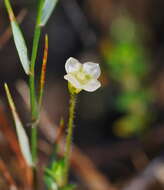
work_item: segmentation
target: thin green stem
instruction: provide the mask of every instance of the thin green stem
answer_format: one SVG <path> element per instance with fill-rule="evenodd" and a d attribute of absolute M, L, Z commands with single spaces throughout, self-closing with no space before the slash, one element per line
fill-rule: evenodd
<path fill-rule="evenodd" d="M 5 5 L 9 16 L 10 22 L 14 22 L 12 21 L 16 22 L 14 14 L 12 8 L 11 4 L 9 0 L 5 0 L 4 3 L 5 1 Z"/>
<path fill-rule="evenodd" d="M 44 1 L 42 0 L 40 0 L 38 9 L 38 13 L 36 23 L 34 32 L 34 36 L 33 43 L 31 60 L 30 69 L 29 85 L 30 89 L 30 94 L 31 112 L 32 121 L 31 138 L 31 149 L 33 162 L 36 163 L 37 157 L 37 128 L 38 112 L 38 108 L 36 95 L 35 86 L 35 67 L 37 54 L 38 50 L 39 42 L 41 34 L 41 28 L 39 25 L 41 17 L 42 6 Z"/>
<path fill-rule="evenodd" d="M 68 182 L 68 177 L 69 169 L 70 165 L 69 167 L 69 162 L 71 151 L 72 140 L 73 132 L 74 116 L 76 101 L 76 94 L 72 93 L 70 95 L 70 100 L 69 115 L 68 128 L 66 139 L 66 143 L 65 158 L 65 169 L 64 180 L 64 184 L 65 186 Z"/>
<path fill-rule="evenodd" d="M 5 5 L 9 14 L 12 12 L 13 12 L 11 6 L 10 1 L 8 0 L 3 1 L 5 2 Z"/>
<path fill-rule="evenodd" d="M 38 111 L 37 104 L 35 88 L 35 64 L 37 52 L 39 40 L 40 38 L 40 33 L 41 33 L 39 28 L 37 27 L 35 31 L 34 38 L 34 43 L 32 53 L 31 63 L 30 68 L 30 76 L 29 80 L 30 90 L 30 94 L 31 112 L 32 121 L 31 138 L 31 146 L 33 162 L 35 163 L 37 158 L 37 127 L 35 123 L 37 120 Z"/>

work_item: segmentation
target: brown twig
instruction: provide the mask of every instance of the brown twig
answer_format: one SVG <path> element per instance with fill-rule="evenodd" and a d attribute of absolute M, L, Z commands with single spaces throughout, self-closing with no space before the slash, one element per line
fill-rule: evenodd
<path fill-rule="evenodd" d="M 2 49 L 7 43 L 10 39 L 12 35 L 11 27 L 9 25 L 8 27 L 5 31 L 0 37 L 0 49 Z M 17 18 L 18 23 L 21 23 L 24 19 L 27 14 L 27 10 L 26 9 L 22 9 L 18 15 Z"/>
<path fill-rule="evenodd" d="M 5 164 L 1 158 L 0 159 L 0 170 L 2 174 L 6 180 L 7 184 L 8 182 L 9 188 L 11 190 L 18 190 L 15 182 L 13 178 L 10 174 L 10 173 L 7 168 Z"/>
<path fill-rule="evenodd" d="M 23 156 L 21 154 L 18 142 L 15 134 L 13 129 L 11 127 L 10 123 L 9 123 L 7 118 L 1 106 L 0 107 L 0 126 L 1 126 L 0 130 L 4 136 L 7 141 L 9 145 L 9 146 L 16 156 L 18 160 L 20 167 L 23 168 L 25 163 L 24 162 Z"/>
<path fill-rule="evenodd" d="M 142 152 L 152 153 L 153 151 L 157 151 L 161 145 L 164 145 L 164 137 L 163 139 L 164 133 L 164 128 L 163 126 L 159 126 L 154 128 L 145 134 L 145 135 L 142 141 L 142 139 L 132 139 L 112 144 L 106 144 L 106 146 L 98 146 L 92 147 L 94 146 L 88 147 L 85 150 L 85 151 L 90 157 L 96 165 L 100 166 L 105 165 L 114 160 L 130 159 L 128 158 L 131 157 L 135 154 L 136 154 L 136 150 Z M 159 138 L 154 138 L 154 137 L 158 137 Z M 93 155 L 97 155 L 96 157 Z M 101 160 L 100 158 L 101 156 Z"/>
<path fill-rule="evenodd" d="M 26 184 L 26 187 L 30 188 L 32 184 L 32 173 L 31 168 L 29 168 L 24 159 L 20 150 L 16 135 L 12 129 L 12 128 L 1 106 L 0 107 L 0 126 L 1 126 L 0 130 L 5 137 L 11 149 L 14 153 L 15 154 L 20 168 L 22 173 L 24 174 L 24 177 L 22 178 L 24 183 L 25 186 Z"/>
<path fill-rule="evenodd" d="M 130 182 L 126 184 L 124 188 L 121 190 L 145 190 L 150 189 L 150 188 L 153 184 L 155 181 L 159 183 L 161 183 L 162 188 L 154 188 L 157 189 L 163 189 L 164 185 L 164 180 L 163 176 L 164 170 L 164 162 L 163 157 L 159 157 L 150 162 L 148 166 L 136 176 L 132 178 Z M 154 189 L 153 187 L 152 189 Z"/>
<path fill-rule="evenodd" d="M 64 135 L 64 130 L 65 128 L 64 121 L 61 119 L 59 126 L 56 131 L 57 131 L 55 140 L 55 144 L 59 144 L 62 140 Z"/>

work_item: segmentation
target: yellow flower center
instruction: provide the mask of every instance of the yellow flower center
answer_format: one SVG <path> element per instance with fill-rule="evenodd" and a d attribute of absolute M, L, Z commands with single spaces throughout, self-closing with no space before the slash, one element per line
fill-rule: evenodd
<path fill-rule="evenodd" d="M 75 73 L 74 74 L 74 75 L 78 81 L 82 84 L 84 84 L 88 83 L 88 82 L 91 78 L 91 76 L 90 75 L 85 73 L 85 72 L 81 70 L 82 71 L 79 71 Z"/>

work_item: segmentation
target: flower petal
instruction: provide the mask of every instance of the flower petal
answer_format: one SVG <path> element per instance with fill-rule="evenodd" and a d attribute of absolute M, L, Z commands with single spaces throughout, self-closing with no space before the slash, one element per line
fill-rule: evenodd
<path fill-rule="evenodd" d="M 83 68 L 84 72 L 88 74 L 97 79 L 100 75 L 101 73 L 100 69 L 99 64 L 91 62 L 87 62 L 83 64 Z"/>
<path fill-rule="evenodd" d="M 68 80 L 72 85 L 73 86 L 78 89 L 82 89 L 82 86 L 79 82 L 73 75 L 69 74 L 68 74 L 64 76 L 64 79 Z"/>
<path fill-rule="evenodd" d="M 97 80 L 94 79 L 90 80 L 85 86 L 84 84 L 82 88 L 85 90 L 89 92 L 92 92 L 98 89 L 101 85 L 101 83 Z"/>
<path fill-rule="evenodd" d="M 78 71 L 81 67 L 82 65 L 78 60 L 72 57 L 71 57 L 66 61 L 65 68 L 67 73 L 70 73 Z"/>

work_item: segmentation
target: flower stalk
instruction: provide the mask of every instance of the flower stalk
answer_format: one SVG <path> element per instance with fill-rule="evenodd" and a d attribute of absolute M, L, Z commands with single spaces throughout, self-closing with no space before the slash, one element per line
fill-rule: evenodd
<path fill-rule="evenodd" d="M 66 140 L 65 155 L 64 154 L 65 162 L 64 181 L 64 186 L 68 185 L 68 182 L 70 162 L 71 149 L 73 133 L 74 118 L 76 102 L 77 94 L 82 90 L 89 91 L 87 92 L 92 92 L 98 89 L 101 85 L 101 84 L 97 79 L 99 78 L 101 71 L 99 65 L 99 64 L 91 62 L 86 62 L 82 64 L 76 59 L 72 57 L 66 61 L 65 68 L 67 73 L 64 77 L 68 82 L 68 88 L 70 93 L 70 97 L 69 116 L 67 132 Z"/>
<path fill-rule="evenodd" d="M 73 92 L 70 90 L 69 89 L 70 93 L 70 101 L 69 112 L 69 116 L 67 132 L 66 140 L 65 155 L 65 164 L 64 181 L 64 185 L 67 185 L 68 184 L 68 180 L 69 168 L 70 167 L 69 163 L 71 152 L 72 139 L 73 135 L 74 118 L 76 102 L 77 94 Z"/>

